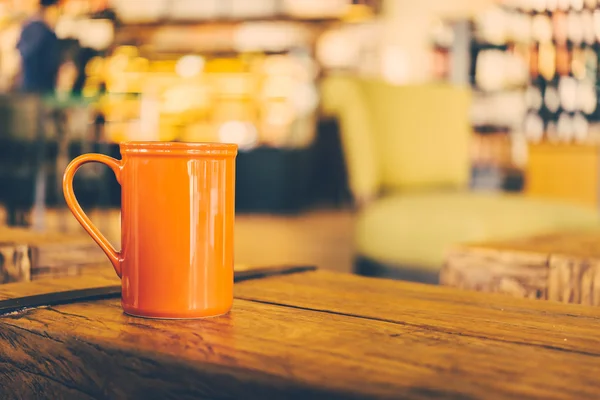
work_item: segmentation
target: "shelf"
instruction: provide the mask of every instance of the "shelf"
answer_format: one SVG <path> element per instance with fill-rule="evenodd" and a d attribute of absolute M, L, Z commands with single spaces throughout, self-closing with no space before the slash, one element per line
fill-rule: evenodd
<path fill-rule="evenodd" d="M 551 16 L 557 11 L 566 13 L 570 12 L 574 12 L 579 13 L 583 11 L 590 11 L 592 12 L 599 8 L 589 8 L 585 4 L 581 10 L 577 10 L 570 7 L 566 10 L 546 10 L 542 11 L 532 10 L 526 10 L 519 7 L 515 7 L 505 4 L 500 3 L 499 7 L 508 12 L 518 13 L 530 15 L 532 16 L 537 15 L 544 15 Z"/>
<path fill-rule="evenodd" d="M 506 126 L 486 125 L 475 125 L 472 127 L 474 133 L 481 135 L 505 134 L 509 134 L 510 132 L 510 128 Z"/>
<path fill-rule="evenodd" d="M 528 41 L 516 41 L 511 39 L 501 44 L 494 44 L 492 43 L 474 40 L 471 45 L 471 51 L 494 50 L 498 50 L 507 51 L 511 47 L 519 45 L 525 45 L 529 46 L 536 45 L 536 46 L 547 42 L 541 42 L 537 39 L 533 39 Z M 548 42 L 555 46 L 566 46 L 568 50 L 572 50 L 574 48 L 589 48 L 596 49 L 600 46 L 600 42 L 596 41 L 592 44 L 585 42 L 575 43 L 568 40 L 565 42 L 559 44 L 554 38 Z"/>
<path fill-rule="evenodd" d="M 261 47 L 258 43 L 254 49 L 237 49 L 235 45 L 236 39 L 236 30 L 242 27 L 244 23 L 235 21 L 223 22 L 208 21 L 204 23 L 182 23 L 174 24 L 159 22 L 144 24 L 134 24 L 124 25 L 116 29 L 114 42 L 118 45 L 138 45 L 145 44 L 155 48 L 160 52 L 178 53 L 191 51 L 212 54 L 238 54 L 244 51 L 262 51 L 277 54 L 297 47 L 312 46 L 318 34 L 327 27 L 307 24 L 298 23 L 291 27 L 293 31 L 288 41 L 282 44 L 275 41 L 274 45 L 269 38 Z M 269 27 L 278 31 L 284 31 L 286 27 Z"/>
<path fill-rule="evenodd" d="M 235 25 L 252 22 L 291 22 L 315 25 L 337 23 L 343 22 L 343 18 L 300 19 L 283 16 L 280 17 L 236 18 L 225 18 L 201 20 L 176 20 L 165 18 L 150 22 L 127 23 L 117 22 L 117 29 L 136 29 L 174 27 L 191 27 L 211 25 Z"/>

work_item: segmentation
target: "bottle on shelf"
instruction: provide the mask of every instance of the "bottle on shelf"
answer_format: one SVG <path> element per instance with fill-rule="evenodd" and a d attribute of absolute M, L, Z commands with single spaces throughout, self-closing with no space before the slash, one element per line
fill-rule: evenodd
<path fill-rule="evenodd" d="M 569 142 L 573 139 L 574 131 L 573 120 L 571 114 L 565 111 L 561 111 L 557 123 L 557 137 L 558 141 L 565 142 Z"/>
<path fill-rule="evenodd" d="M 570 7 L 570 0 L 557 0 L 556 3 L 556 9 L 558 10 L 567 11 Z"/>
<path fill-rule="evenodd" d="M 575 112 L 577 108 L 577 101 L 578 83 L 576 79 L 570 76 L 560 76 L 558 84 L 558 92 L 560 100 L 560 105 L 563 110 L 570 113 Z"/>
<path fill-rule="evenodd" d="M 552 42 L 553 36 L 553 32 L 552 21 L 551 17 L 545 14 L 535 14 L 532 19 L 532 38 L 537 41 L 541 43 L 545 43 Z"/>
<path fill-rule="evenodd" d="M 547 122 L 545 126 L 545 136 L 548 141 L 554 143 L 558 142 L 560 140 L 558 135 L 557 126 L 557 121 L 553 119 L 548 121 Z"/>
<path fill-rule="evenodd" d="M 546 10 L 549 12 L 553 12 L 557 10 L 558 4 L 558 0 L 546 0 Z"/>
<path fill-rule="evenodd" d="M 555 46 L 551 42 L 547 43 L 540 43 L 538 49 L 538 66 L 539 74 L 545 79 L 549 81 L 553 79 L 556 73 L 556 50 Z"/>
<path fill-rule="evenodd" d="M 527 138 L 530 142 L 536 143 L 542 141 L 544 134 L 544 122 L 542 118 L 538 113 L 532 111 L 526 114 L 524 125 L 524 131 Z"/>
<path fill-rule="evenodd" d="M 596 38 L 594 30 L 594 26 L 593 15 L 592 11 L 588 9 L 584 9 L 581 14 L 581 21 L 583 32 L 583 42 L 589 46 L 593 46 L 596 41 Z"/>
<path fill-rule="evenodd" d="M 572 116 L 573 134 L 573 140 L 577 142 L 584 142 L 588 139 L 589 127 L 589 122 L 586 116 L 584 116 L 581 112 L 577 112 Z"/>
<path fill-rule="evenodd" d="M 552 13 L 552 24 L 553 34 L 555 42 L 559 45 L 566 44 L 567 40 L 568 23 L 567 18 L 567 13 L 559 10 Z"/>
<path fill-rule="evenodd" d="M 594 112 L 596 108 L 598 101 L 595 85 L 593 81 L 589 79 L 585 79 L 578 82 L 577 92 L 576 96 L 577 102 L 577 110 L 590 117 Z"/>
<path fill-rule="evenodd" d="M 579 11 L 583 10 L 584 6 L 584 0 L 570 0 L 570 9 L 572 10 Z"/>
<path fill-rule="evenodd" d="M 569 74 L 571 67 L 571 63 L 572 53 L 569 47 L 565 44 L 561 45 L 557 45 L 555 48 L 556 56 L 555 66 L 556 74 L 561 76 Z"/>
<path fill-rule="evenodd" d="M 567 40 L 574 45 L 578 45 L 582 43 L 584 39 L 584 30 L 582 14 L 583 13 L 570 11 L 567 14 Z"/>

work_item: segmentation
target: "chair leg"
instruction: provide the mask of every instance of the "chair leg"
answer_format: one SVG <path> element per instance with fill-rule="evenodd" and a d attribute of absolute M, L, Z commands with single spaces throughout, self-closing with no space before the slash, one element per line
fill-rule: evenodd
<path fill-rule="evenodd" d="M 44 167 L 40 166 L 36 174 L 34 194 L 35 197 L 33 206 L 31 219 L 32 221 L 32 229 L 39 231 L 43 231 L 45 227 L 46 198 L 46 175 Z"/>
<path fill-rule="evenodd" d="M 46 111 L 40 102 L 37 116 L 37 140 L 35 146 L 35 158 L 34 163 L 35 167 L 34 190 L 34 199 L 31 217 L 31 226 L 33 230 L 41 231 L 45 229 L 46 192 L 46 181 L 47 177 L 46 170 L 46 132 L 45 128 L 46 116 Z"/>
<path fill-rule="evenodd" d="M 10 226 L 16 226 L 17 224 L 17 209 L 11 205 L 7 205 L 6 211 L 7 225 Z"/>

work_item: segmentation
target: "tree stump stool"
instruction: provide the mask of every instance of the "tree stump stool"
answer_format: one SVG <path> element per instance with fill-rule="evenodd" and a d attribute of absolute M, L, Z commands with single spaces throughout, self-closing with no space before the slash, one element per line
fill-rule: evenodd
<path fill-rule="evenodd" d="M 0 284 L 6 283 L 27 281 L 39 279 L 77 275 L 87 266 L 95 266 L 108 262 L 105 255 L 88 235 L 68 235 L 56 233 L 41 233 L 26 229 L 0 227 Z"/>
<path fill-rule="evenodd" d="M 485 243 L 466 244 L 457 246 L 448 252 L 445 263 L 440 274 L 440 284 L 471 290 L 505 293 L 518 297 L 551 300 L 569 303 L 592 305 L 600 305 L 600 232 L 588 232 L 586 233 L 570 233 L 552 234 L 522 239 Z"/>

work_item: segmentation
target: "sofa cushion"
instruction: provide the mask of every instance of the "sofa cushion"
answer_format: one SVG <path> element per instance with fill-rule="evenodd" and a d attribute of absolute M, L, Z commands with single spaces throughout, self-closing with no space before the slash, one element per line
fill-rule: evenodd
<path fill-rule="evenodd" d="M 440 270 L 445 252 L 451 245 L 467 242 L 505 239 L 560 231 L 600 229 L 600 220 L 596 210 L 580 206 L 553 201 L 529 198 L 518 195 L 462 192 L 458 193 L 424 193 L 402 194 L 387 196 L 368 205 L 361 211 L 357 221 L 356 244 L 359 255 L 385 264 L 417 267 L 430 270 Z"/>

